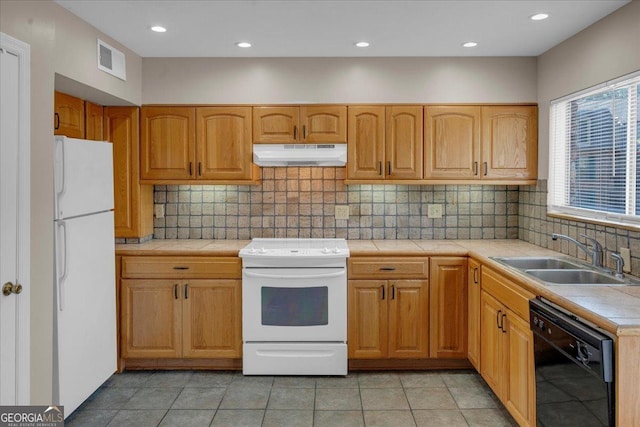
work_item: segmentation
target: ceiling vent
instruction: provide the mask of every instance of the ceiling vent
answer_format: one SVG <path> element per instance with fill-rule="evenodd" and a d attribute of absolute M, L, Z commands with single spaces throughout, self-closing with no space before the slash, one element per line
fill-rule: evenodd
<path fill-rule="evenodd" d="M 126 81 L 126 75 L 125 54 L 99 39 L 97 39 L 97 47 L 98 69 L 110 74 L 118 78 Z"/>

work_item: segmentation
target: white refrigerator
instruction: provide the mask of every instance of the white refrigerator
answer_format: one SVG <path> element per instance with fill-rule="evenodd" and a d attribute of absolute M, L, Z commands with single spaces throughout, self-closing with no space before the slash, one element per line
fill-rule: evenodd
<path fill-rule="evenodd" d="M 64 405 L 65 415 L 69 415 L 117 370 L 116 342 L 116 304 L 113 177 L 113 158 L 112 143 L 83 140 L 55 136 L 54 171 L 55 292 L 54 323 L 54 403 Z"/>

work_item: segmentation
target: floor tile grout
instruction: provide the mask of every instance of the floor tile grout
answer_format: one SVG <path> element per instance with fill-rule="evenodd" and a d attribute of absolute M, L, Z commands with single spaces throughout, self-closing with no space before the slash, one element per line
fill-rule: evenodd
<path fill-rule="evenodd" d="M 302 411 L 311 413 L 310 426 L 319 426 L 321 422 L 317 415 L 341 413 L 346 415 L 345 409 L 319 408 L 319 390 L 328 389 L 357 390 L 359 409 L 349 410 L 360 414 L 356 425 L 367 426 L 367 416 L 375 423 L 377 417 L 384 417 L 385 412 L 393 412 L 392 417 L 399 416 L 414 425 L 419 425 L 426 413 L 432 416 L 458 416 L 456 423 L 473 425 L 472 417 L 480 415 L 499 417 L 499 423 L 514 425 L 499 403 L 496 408 L 480 400 L 481 404 L 489 407 L 466 408 L 453 392 L 457 389 L 471 389 L 484 399 L 489 398 L 494 404 L 498 401 L 480 377 L 475 373 L 401 372 L 373 373 L 366 372 L 352 373 L 344 383 L 322 382 L 323 377 L 301 377 L 298 383 L 277 378 L 292 378 L 272 376 L 265 380 L 255 377 L 244 377 L 235 373 L 221 372 L 219 378 L 212 374 L 213 383 L 207 388 L 206 376 L 195 377 L 196 372 L 168 372 L 156 371 L 145 377 L 135 378 L 138 373 L 127 372 L 121 376 L 114 376 L 104 385 L 68 419 L 70 427 L 82 424 L 82 417 L 103 416 L 102 425 L 113 425 L 133 412 L 154 411 L 164 411 L 155 426 L 170 422 L 180 416 L 187 416 L 191 410 L 194 418 L 203 410 L 211 412 L 212 417 L 208 425 L 215 426 L 217 417 L 232 414 L 255 410 L 241 408 L 245 403 L 239 398 L 238 408 L 223 409 L 224 399 L 233 397 L 230 392 L 235 387 L 244 386 L 245 390 L 261 389 L 266 392 L 266 400 L 258 405 L 261 412 L 260 425 L 265 425 L 288 411 L 294 416 Z M 410 403 L 416 396 L 410 389 L 435 389 L 446 390 L 446 394 L 453 403 L 453 407 L 440 412 L 436 409 L 420 409 L 421 402 Z M 177 393 L 163 404 L 157 403 L 163 409 L 128 409 L 127 406 L 154 407 L 138 400 L 133 406 L 129 402 L 146 389 L 161 389 L 178 388 Z M 211 389 L 223 389 L 214 408 L 201 409 L 189 408 L 189 394 L 186 390 Z M 312 390 L 310 409 L 294 409 L 282 404 L 282 399 L 302 389 Z M 392 402 L 390 407 L 406 405 L 407 409 L 375 409 L 375 401 L 385 394 L 383 390 L 397 390 L 402 390 L 401 400 Z M 421 385 L 419 379 L 421 375 L 432 378 Z M 466 375 L 455 380 L 444 375 Z M 273 394 L 275 390 L 280 390 L 277 403 Z M 172 408 L 179 400 L 184 408 Z M 416 374 L 417 379 L 410 379 L 409 374 Z M 119 388 L 133 391 L 119 393 Z M 427 406 L 433 405 L 427 398 Z M 399 399 L 396 391 L 394 399 Z M 177 382 L 181 385 L 173 387 Z M 172 376 L 177 379 L 172 382 Z M 155 397 L 150 393 L 149 398 Z M 401 423 L 393 426 L 400 427 Z"/>

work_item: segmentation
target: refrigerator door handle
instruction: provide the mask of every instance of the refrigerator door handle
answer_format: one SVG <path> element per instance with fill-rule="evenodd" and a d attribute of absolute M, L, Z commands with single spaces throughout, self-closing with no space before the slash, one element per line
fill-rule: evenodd
<path fill-rule="evenodd" d="M 59 202 L 61 197 L 64 193 L 66 189 L 65 180 L 65 160 L 64 139 L 56 140 L 57 145 L 56 148 L 56 162 L 58 163 L 58 167 L 55 168 L 56 172 L 54 175 L 54 180 L 57 215 L 60 215 L 60 209 Z"/>
<path fill-rule="evenodd" d="M 68 273 L 67 264 L 67 253 L 66 230 L 66 225 L 64 221 L 59 221 L 57 225 L 59 232 L 59 239 L 57 239 L 59 243 L 58 251 L 57 252 L 61 254 L 62 260 L 57 267 L 58 271 L 58 295 L 59 311 L 64 311 L 64 282 L 66 279 Z"/>

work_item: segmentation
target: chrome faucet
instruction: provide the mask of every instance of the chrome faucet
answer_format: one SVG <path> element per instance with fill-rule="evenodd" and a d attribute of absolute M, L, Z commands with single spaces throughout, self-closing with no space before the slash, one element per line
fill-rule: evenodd
<path fill-rule="evenodd" d="M 574 243 L 589 256 L 590 256 L 592 261 L 592 265 L 595 267 L 602 268 L 602 262 L 603 248 L 599 242 L 593 238 L 587 236 L 583 234 L 579 235 L 592 243 L 592 247 L 590 249 L 584 244 L 568 236 L 560 234 L 552 233 L 552 240 L 556 240 L 559 238 L 564 239 L 570 241 Z"/>
<path fill-rule="evenodd" d="M 619 278 L 624 278 L 624 274 L 623 272 L 624 266 L 624 260 L 619 252 L 613 252 L 609 255 L 615 260 L 616 264 L 615 276 Z"/>

